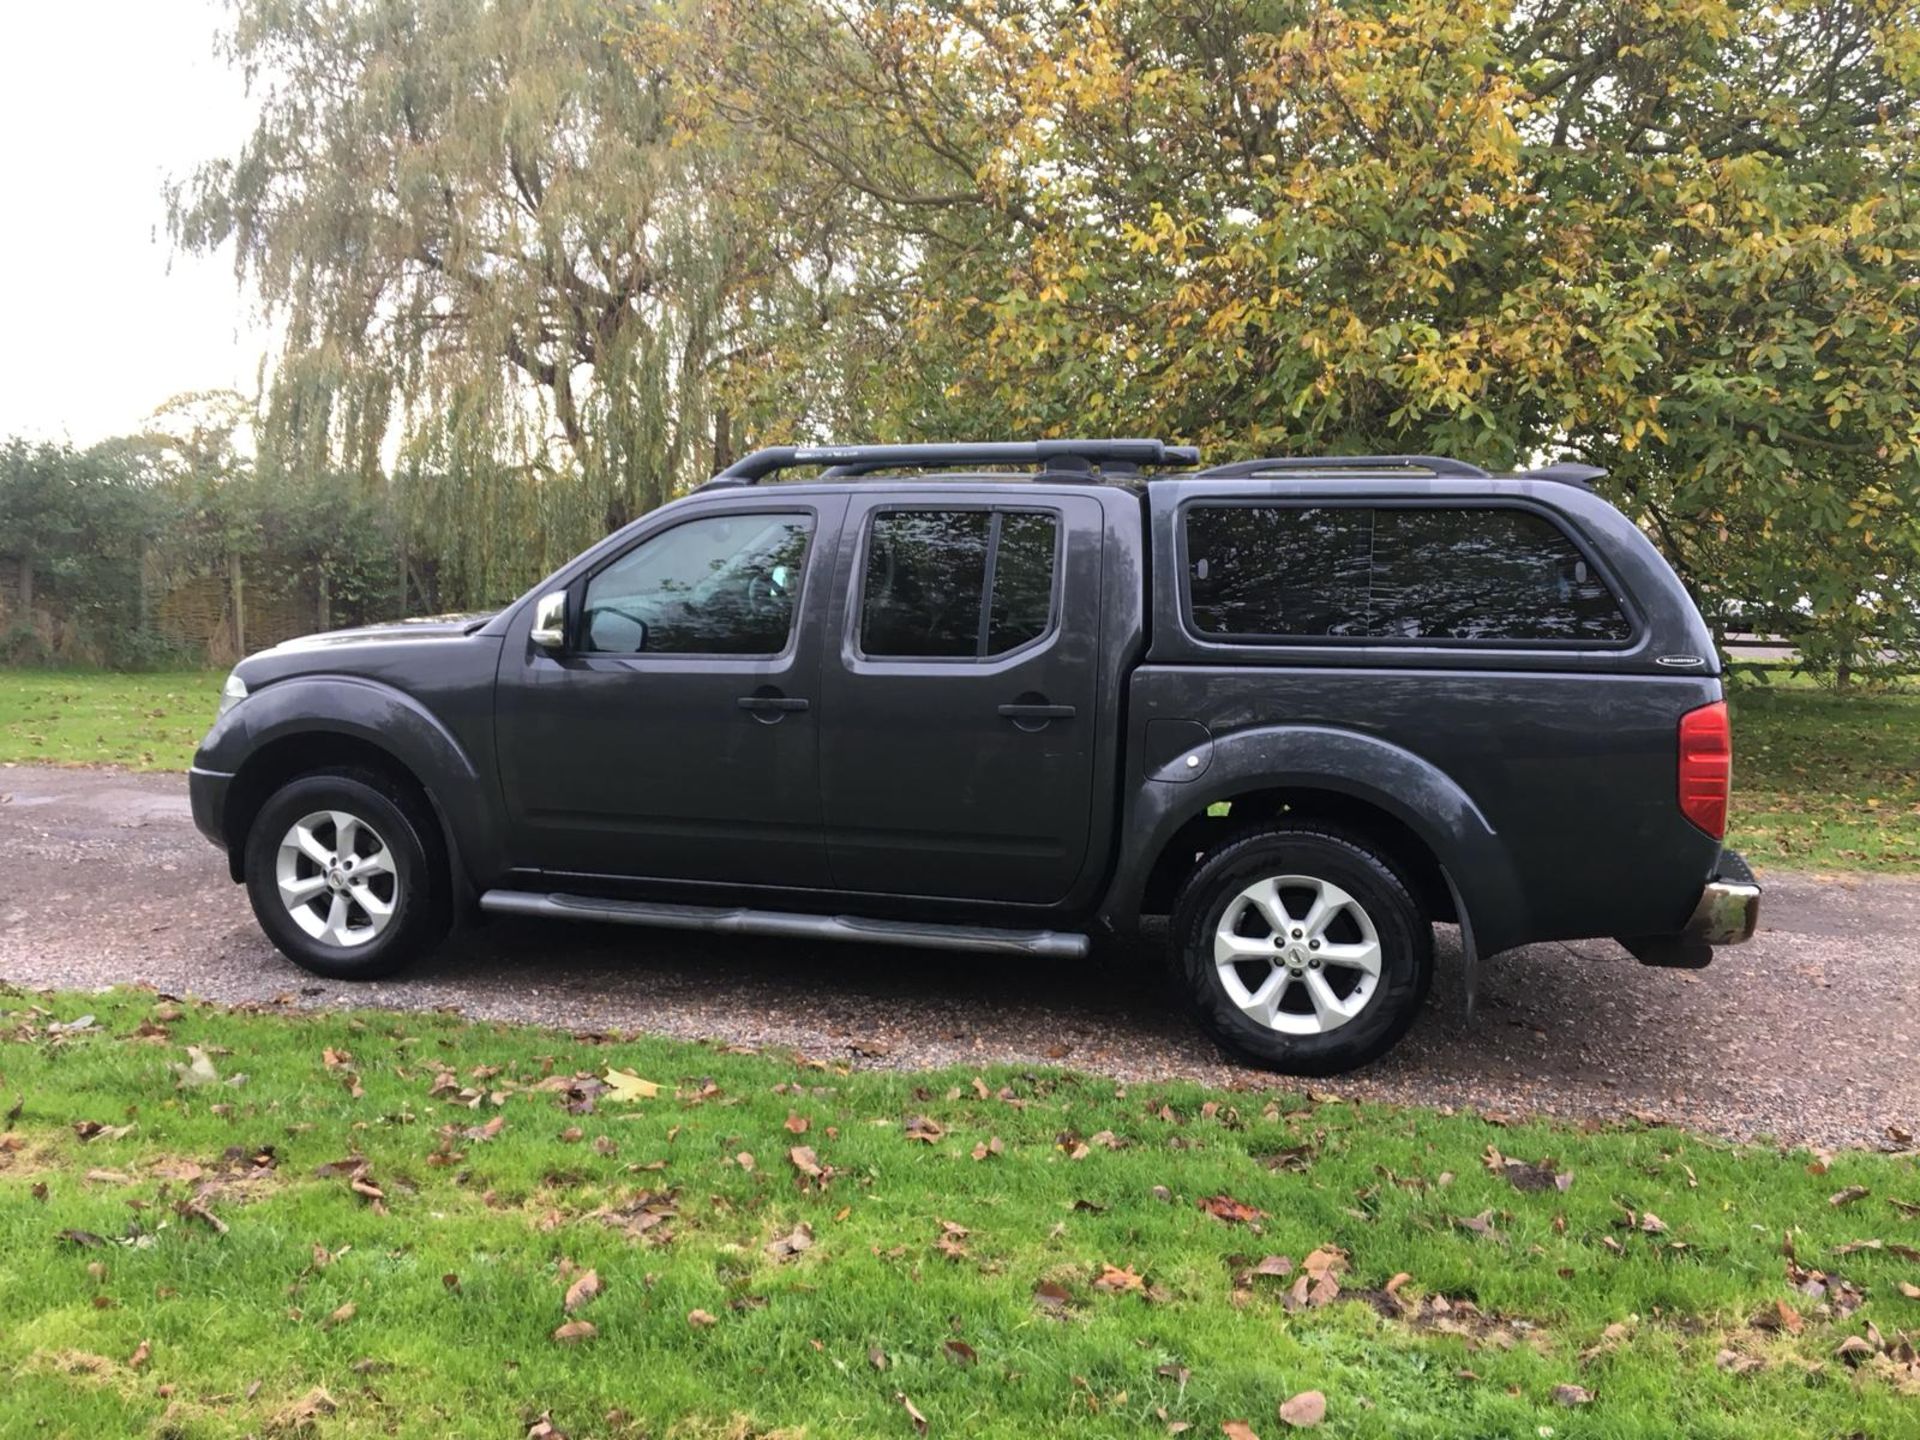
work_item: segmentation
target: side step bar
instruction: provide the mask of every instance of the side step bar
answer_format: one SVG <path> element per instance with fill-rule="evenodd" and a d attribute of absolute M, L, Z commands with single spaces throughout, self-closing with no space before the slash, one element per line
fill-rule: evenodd
<path fill-rule="evenodd" d="M 480 896 L 480 909 L 490 913 L 611 922 L 652 927 L 811 940 L 841 940 L 921 948 L 1020 954 L 1049 958 L 1081 958 L 1091 946 L 1085 934 L 1044 930 L 1024 930 L 720 907 L 629 901 L 495 889 Z"/>

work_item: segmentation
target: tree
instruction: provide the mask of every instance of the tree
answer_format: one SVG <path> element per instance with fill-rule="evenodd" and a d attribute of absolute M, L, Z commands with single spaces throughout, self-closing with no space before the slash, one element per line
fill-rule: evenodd
<path fill-rule="evenodd" d="M 15 437 L 0 448 L 0 555 L 16 562 L 16 604 L 7 636 L 0 637 L 0 657 L 8 660 L 85 659 L 121 664 L 141 659 L 141 562 L 145 543 L 156 528 L 157 513 L 136 465 L 112 442 L 85 452 L 61 445 L 33 445 Z M 49 639 L 42 622 L 56 613 L 65 632 Z"/>
<path fill-rule="evenodd" d="M 193 250 L 235 241 L 238 269 L 285 328 L 260 422 L 261 465 L 299 476 L 350 470 L 375 486 L 388 454 L 398 454 L 405 504 L 477 592 L 507 593 L 592 537 L 655 504 L 707 467 L 714 429 L 705 394 L 712 358 L 727 341 L 727 298 L 753 260 L 752 241 L 714 212 L 702 180 L 714 157 L 668 132 L 664 74 L 636 72 L 606 40 L 613 10 L 594 0 L 415 0 L 234 0 L 227 55 L 248 74 L 262 105 L 256 130 L 238 155 L 206 164 L 171 193 L 174 236 Z"/>
<path fill-rule="evenodd" d="M 850 8 L 766 0 L 717 0 L 697 25 L 637 27 L 629 43 L 644 66 L 672 52 L 689 120 L 760 148 L 761 203 L 796 229 L 837 194 L 884 258 L 874 283 L 897 296 L 892 335 L 845 378 L 887 429 L 1152 432 L 1206 443 L 1218 454 L 1433 450 L 1495 465 L 1566 452 L 1610 467 L 1612 493 L 1647 525 L 1711 611 L 1763 608 L 1843 681 L 1890 644 L 1912 646 L 1920 540 L 1920 379 L 1911 358 L 1920 293 L 1920 215 L 1912 185 L 1920 148 L 1920 17 L 1910 0 L 1405 0 L 939 0 Z"/>

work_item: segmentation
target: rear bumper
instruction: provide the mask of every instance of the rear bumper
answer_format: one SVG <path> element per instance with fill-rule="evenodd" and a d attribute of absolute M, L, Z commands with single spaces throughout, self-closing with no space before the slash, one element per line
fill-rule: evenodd
<path fill-rule="evenodd" d="M 1715 876 L 1704 887 L 1686 924 L 1676 934 L 1641 937 L 1621 937 L 1620 943 L 1644 964 L 1699 969 L 1711 961 L 1713 948 L 1746 943 L 1756 932 L 1762 891 L 1745 860 L 1737 851 L 1723 851 Z"/>
<path fill-rule="evenodd" d="M 231 774 L 194 767 L 189 770 L 189 794 L 194 824 L 202 835 L 224 851 L 227 847 L 224 823 L 224 814 L 227 795 L 233 778 Z"/>
<path fill-rule="evenodd" d="M 1755 882 L 1716 879 L 1705 887 L 1692 915 L 1682 933 L 1682 938 L 1699 941 L 1713 947 L 1741 944 L 1751 939 L 1757 926 L 1761 889 Z"/>

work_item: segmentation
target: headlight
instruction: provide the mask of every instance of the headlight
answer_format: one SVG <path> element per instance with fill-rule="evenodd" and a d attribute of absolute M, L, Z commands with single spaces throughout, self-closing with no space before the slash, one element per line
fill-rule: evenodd
<path fill-rule="evenodd" d="M 248 688 L 236 671 L 229 674 L 222 689 L 216 719 L 223 716 L 249 694 Z"/>

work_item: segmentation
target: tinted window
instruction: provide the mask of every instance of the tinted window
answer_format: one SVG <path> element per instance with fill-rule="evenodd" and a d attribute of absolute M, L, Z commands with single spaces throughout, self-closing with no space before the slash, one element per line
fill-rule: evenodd
<path fill-rule="evenodd" d="M 990 513 L 982 511 L 903 511 L 880 514 L 874 521 L 867 561 L 861 624 L 861 647 L 868 656 L 973 657 L 978 651 L 980 602 L 985 580 Z"/>
<path fill-rule="evenodd" d="M 1204 633 L 1258 637 L 1362 636 L 1388 640 L 1489 640 L 1599 643 L 1627 639 L 1631 629 L 1610 590 L 1564 533 L 1543 515 L 1498 507 L 1412 508 L 1222 506 L 1194 508 L 1187 521 L 1190 596 L 1194 625 Z"/>
<path fill-rule="evenodd" d="M 1364 508 L 1196 507 L 1188 513 L 1187 539 L 1193 624 L 1204 633 L 1269 636 L 1365 635 L 1370 515 Z"/>
<path fill-rule="evenodd" d="M 1043 636 L 1050 626 L 1058 523 L 1051 514 L 1003 513 L 995 564 L 986 653 L 992 656 L 1012 650 Z"/>
<path fill-rule="evenodd" d="M 1041 636 L 1050 626 L 1057 529 L 1053 515 L 1009 512 L 914 510 L 881 513 L 874 520 L 866 559 L 860 627 L 860 649 L 870 657 L 971 658 L 1008 651 Z M 992 554 L 992 602 L 983 609 Z"/>
<path fill-rule="evenodd" d="M 584 649 L 605 653 L 772 655 L 785 649 L 791 629 L 811 532 L 811 519 L 801 514 L 713 516 L 692 520 L 649 538 L 593 577 L 587 586 L 582 641 Z"/>
<path fill-rule="evenodd" d="M 1631 629 L 1607 586 L 1563 532 L 1545 517 L 1522 510 L 1422 508 L 1374 511 L 1369 635 L 1398 639 L 1436 638 L 1606 642 L 1627 639 Z"/>

